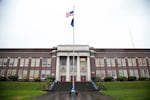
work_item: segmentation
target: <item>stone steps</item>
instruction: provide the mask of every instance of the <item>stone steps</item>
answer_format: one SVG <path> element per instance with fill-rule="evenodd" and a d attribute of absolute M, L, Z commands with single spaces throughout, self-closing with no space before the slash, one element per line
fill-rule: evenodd
<path fill-rule="evenodd" d="M 91 83 L 89 82 L 75 82 L 75 87 L 76 91 L 93 91 L 93 87 Z M 72 83 L 70 82 L 60 82 L 56 83 L 53 89 L 55 91 L 70 91 L 72 87 Z"/>

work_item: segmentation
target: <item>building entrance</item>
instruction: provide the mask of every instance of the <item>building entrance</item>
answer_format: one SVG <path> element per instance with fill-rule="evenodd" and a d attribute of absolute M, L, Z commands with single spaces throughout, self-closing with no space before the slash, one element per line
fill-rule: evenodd
<path fill-rule="evenodd" d="M 61 82 L 65 82 L 66 80 L 66 76 L 61 76 Z"/>
<path fill-rule="evenodd" d="M 81 76 L 81 82 L 86 82 L 86 76 Z"/>
<path fill-rule="evenodd" d="M 71 76 L 71 82 L 73 82 L 73 76 Z M 74 82 L 76 82 L 76 76 L 74 76 Z"/>

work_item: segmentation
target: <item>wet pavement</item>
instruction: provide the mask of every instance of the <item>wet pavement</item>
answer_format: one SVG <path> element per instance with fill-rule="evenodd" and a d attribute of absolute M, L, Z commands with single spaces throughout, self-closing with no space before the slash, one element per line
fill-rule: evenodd
<path fill-rule="evenodd" d="M 112 97 L 101 94 L 97 92 L 79 92 L 78 95 L 71 95 L 67 92 L 61 91 L 63 92 L 50 92 L 41 96 L 39 96 L 33 99 L 34 100 L 117 100 L 113 98 Z"/>

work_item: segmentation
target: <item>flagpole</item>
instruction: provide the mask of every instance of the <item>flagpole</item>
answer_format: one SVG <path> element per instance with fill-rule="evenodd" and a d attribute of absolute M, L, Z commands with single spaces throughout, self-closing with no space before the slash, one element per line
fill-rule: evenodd
<path fill-rule="evenodd" d="M 73 75 L 72 88 L 74 93 L 75 91 L 75 63 L 74 59 L 75 61 L 74 56 L 74 52 L 75 54 L 74 47 L 75 42 L 75 38 L 74 34 L 75 36 L 74 26 L 74 22 L 73 23 Z M 75 6 L 73 6 L 73 11 L 75 12 Z M 73 13 L 73 22 L 74 20 L 74 18 L 75 14 L 74 16 L 75 13 Z"/>
<path fill-rule="evenodd" d="M 129 31 L 132 44 L 132 47 L 135 48 L 135 46 L 132 33 L 131 30 L 130 26 L 129 29 Z"/>

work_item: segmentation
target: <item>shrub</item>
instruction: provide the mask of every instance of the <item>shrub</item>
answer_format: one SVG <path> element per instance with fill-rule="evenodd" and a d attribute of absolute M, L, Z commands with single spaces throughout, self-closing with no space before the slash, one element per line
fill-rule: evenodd
<path fill-rule="evenodd" d="M 128 79 L 128 81 L 135 81 L 136 80 L 136 76 L 129 76 Z"/>
<path fill-rule="evenodd" d="M 139 77 L 139 80 L 147 80 L 149 78 L 145 77 Z"/>
<path fill-rule="evenodd" d="M 17 81 L 18 80 L 18 76 L 16 75 L 10 75 L 12 76 L 8 76 L 8 79 L 13 81 Z"/>
<path fill-rule="evenodd" d="M 50 85 L 51 85 L 51 82 L 49 80 L 45 80 L 43 86 L 43 90 L 47 90 L 46 91 L 48 90 Z"/>
<path fill-rule="evenodd" d="M 22 80 L 25 82 L 28 82 L 30 80 L 26 78 Z"/>
<path fill-rule="evenodd" d="M 92 81 L 97 82 L 101 82 L 103 80 L 99 77 L 97 77 Z"/>
<path fill-rule="evenodd" d="M 96 84 L 96 85 L 99 91 L 100 90 L 107 90 L 107 89 L 103 84 L 99 82 L 99 83 Z"/>
<path fill-rule="evenodd" d="M 35 83 L 36 82 L 40 82 L 41 81 L 40 78 L 34 78 Z"/>
<path fill-rule="evenodd" d="M 113 81 L 113 77 L 109 76 L 111 77 L 106 77 L 105 76 L 104 81 L 108 82 L 106 81 Z"/>
<path fill-rule="evenodd" d="M 128 79 L 124 76 L 118 76 L 117 79 L 117 81 L 126 81 Z"/>
<path fill-rule="evenodd" d="M 53 77 L 48 77 L 44 80 L 49 80 L 51 82 L 55 81 L 55 78 Z"/>
<path fill-rule="evenodd" d="M 6 81 L 8 79 L 6 77 L 2 76 L 0 76 L 0 81 Z"/>

